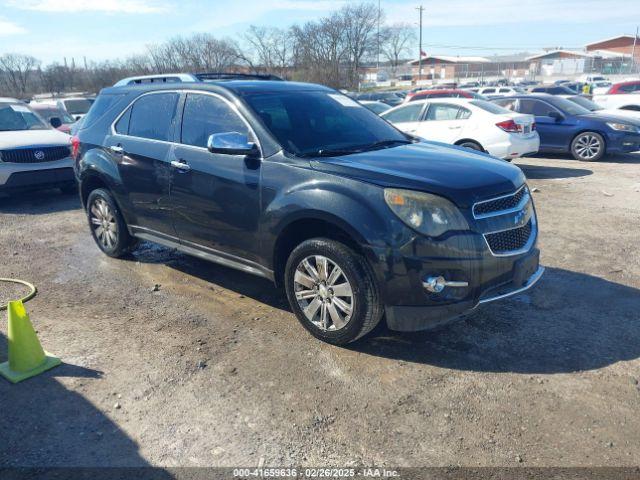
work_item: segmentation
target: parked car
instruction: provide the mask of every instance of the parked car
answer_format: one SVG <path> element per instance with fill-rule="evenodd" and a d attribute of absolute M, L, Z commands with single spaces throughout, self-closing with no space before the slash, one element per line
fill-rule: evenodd
<path fill-rule="evenodd" d="M 554 86 L 540 86 L 534 87 L 529 91 L 532 93 L 545 93 L 551 95 L 574 95 L 579 92 L 577 92 L 568 87 L 564 85 L 558 85 Z"/>
<path fill-rule="evenodd" d="M 592 95 L 599 95 L 608 93 L 612 85 L 612 83 L 608 81 L 598 81 L 600 82 L 595 82 L 591 84 L 591 91 Z M 580 93 L 580 91 L 577 92 Z"/>
<path fill-rule="evenodd" d="M 478 94 L 479 94 L 486 98 L 491 98 L 508 96 L 512 95 L 525 93 L 522 89 L 518 87 L 498 86 L 493 86 L 491 87 L 483 87 L 478 90 Z"/>
<path fill-rule="evenodd" d="M 498 158 L 509 160 L 528 154 L 532 154 L 538 152 L 539 140 L 532 116 L 515 114 L 488 101 L 450 98 L 417 101 L 394 108 L 380 115 L 404 132 L 424 138 L 428 140 L 457 145 L 475 150 L 484 151 Z"/>
<path fill-rule="evenodd" d="M 621 109 L 607 109 L 581 95 L 574 96 L 563 97 L 583 107 L 592 112 L 597 113 L 640 120 L 640 111 Z"/>
<path fill-rule="evenodd" d="M 376 101 L 370 101 L 364 100 L 359 102 L 373 112 L 379 115 L 384 112 L 388 110 L 393 107 L 388 104 Z"/>
<path fill-rule="evenodd" d="M 77 175 L 91 233 L 101 251 L 112 257 L 122 256 L 140 239 L 153 241 L 205 259 L 273 280 L 284 287 L 293 312 L 311 334 L 329 343 L 344 344 L 364 336 L 384 317 L 391 329 L 411 331 L 432 327 L 484 303 L 518 293 L 531 287 L 543 273 L 536 244 L 538 235 L 535 207 L 520 168 L 477 152 L 424 142 L 403 133 L 349 97 L 323 86 L 290 82 L 230 80 L 222 82 L 113 87 L 103 90 L 78 133 Z"/>
<path fill-rule="evenodd" d="M 64 98 L 43 100 L 37 100 L 30 103 L 33 104 L 52 106 L 62 109 L 70 115 L 76 120 L 81 119 L 90 109 L 94 99 L 83 97 L 72 97 L 68 98 Z"/>
<path fill-rule="evenodd" d="M 486 99 L 485 97 L 469 90 L 453 89 L 439 89 L 435 90 L 423 90 L 409 94 L 404 98 L 404 103 L 420 100 L 439 98 L 467 98 Z"/>
<path fill-rule="evenodd" d="M 640 81 L 627 81 L 612 85 L 606 94 L 594 95 L 593 100 L 604 108 L 611 109 L 623 109 L 640 111 Z"/>
<path fill-rule="evenodd" d="M 577 80 L 578 82 L 585 83 L 591 83 L 609 80 L 605 77 L 601 75 L 595 74 L 597 75 L 588 74 L 587 74 L 580 76 Z"/>
<path fill-rule="evenodd" d="M 534 115 L 540 139 L 540 151 L 549 152 L 570 152 L 576 160 L 588 161 L 597 161 L 607 154 L 632 152 L 640 149 L 640 123 L 632 119 L 622 119 L 618 116 L 595 113 L 565 98 L 546 94 L 534 94 L 493 100 L 497 104 L 520 113 Z"/>
<path fill-rule="evenodd" d="M 56 106 L 37 103 L 31 103 L 30 108 L 42 117 L 55 128 L 67 134 L 71 134 L 71 127 L 76 121 L 70 114 Z"/>
<path fill-rule="evenodd" d="M 370 92 L 368 93 L 363 93 L 359 94 L 356 98 L 360 101 L 364 100 L 371 101 L 376 101 L 388 104 L 388 105 L 393 106 L 397 105 L 401 103 L 404 99 L 392 92 Z"/>
<path fill-rule="evenodd" d="M 47 123 L 25 103 L 11 98 L 0 98 L 0 192 L 5 193 L 25 188 L 44 187 L 59 187 L 66 193 L 77 191 L 73 173 L 69 136 L 55 129 Z"/>

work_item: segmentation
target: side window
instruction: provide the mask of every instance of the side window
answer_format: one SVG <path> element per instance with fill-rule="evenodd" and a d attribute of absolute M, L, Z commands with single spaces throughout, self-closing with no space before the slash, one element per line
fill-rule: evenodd
<path fill-rule="evenodd" d="M 494 88 L 488 88 L 484 90 L 483 91 L 482 93 L 483 95 L 495 93 L 496 89 Z"/>
<path fill-rule="evenodd" d="M 466 108 L 460 107 L 460 108 L 457 115 L 457 119 L 467 119 L 471 117 L 472 112 Z"/>
<path fill-rule="evenodd" d="M 426 114 L 425 121 L 435 121 L 456 120 L 460 107 L 454 105 L 440 104 L 433 104 L 429 106 Z"/>
<path fill-rule="evenodd" d="M 536 100 L 526 100 L 524 99 L 520 101 L 520 107 L 519 112 L 536 116 L 548 116 L 550 111 L 555 111 L 555 108 L 543 102 Z"/>
<path fill-rule="evenodd" d="M 116 133 L 123 135 L 127 135 L 129 131 L 129 127 L 132 107 L 129 107 L 120 118 L 115 125 L 115 129 Z"/>
<path fill-rule="evenodd" d="M 208 138 L 211 134 L 234 132 L 241 133 L 249 136 L 249 131 L 247 126 L 235 111 L 222 99 L 210 95 L 194 94 L 188 94 L 185 102 L 181 134 L 181 143 L 194 146 L 206 148 Z"/>
<path fill-rule="evenodd" d="M 392 123 L 413 122 L 418 121 L 421 112 L 424 104 L 418 103 L 411 103 L 406 106 L 400 108 L 383 116 L 384 119 Z"/>
<path fill-rule="evenodd" d="M 493 102 L 500 106 L 509 110 L 516 111 L 516 107 L 517 101 L 516 99 L 501 99 L 499 100 L 494 100 Z"/>
<path fill-rule="evenodd" d="M 176 93 L 163 93 L 159 94 L 151 94 L 142 96 L 133 104 L 129 122 L 129 135 L 156 140 L 168 141 L 170 138 L 170 132 L 172 123 L 175 116 L 179 95 Z"/>

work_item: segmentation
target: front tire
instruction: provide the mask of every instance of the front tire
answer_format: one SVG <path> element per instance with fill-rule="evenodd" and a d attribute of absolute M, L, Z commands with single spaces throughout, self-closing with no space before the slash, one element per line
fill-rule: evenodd
<path fill-rule="evenodd" d="M 342 345 L 355 341 L 370 332 L 379 323 L 383 312 L 372 270 L 364 258 L 342 243 L 324 238 L 315 238 L 306 241 L 297 246 L 290 255 L 285 268 L 285 288 L 291 308 L 302 325 L 316 338 L 335 345 Z"/>
<path fill-rule="evenodd" d="M 599 134 L 595 132 L 584 132 L 577 135 L 572 142 L 571 147 L 572 156 L 577 160 L 584 161 L 598 161 L 604 156 L 606 149 L 604 138 Z"/>
<path fill-rule="evenodd" d="M 111 193 L 105 189 L 96 189 L 90 193 L 87 202 L 87 213 L 89 224 L 93 238 L 97 245 L 106 255 L 116 258 L 121 257 L 130 251 L 135 246 L 136 241 L 129 233 L 125 222 Z"/>

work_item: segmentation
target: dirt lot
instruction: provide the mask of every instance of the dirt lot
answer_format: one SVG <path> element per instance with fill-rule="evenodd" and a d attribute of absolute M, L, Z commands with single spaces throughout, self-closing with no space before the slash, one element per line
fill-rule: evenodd
<path fill-rule="evenodd" d="M 284 298 L 269 282 L 144 243 L 129 260 L 110 260 L 94 246 L 77 199 L 51 191 L 0 200 L 0 277 L 17 277 L 36 282 L 41 293 L 27 305 L 45 348 L 63 358 L 63 366 L 16 386 L 0 380 L 0 465 L 41 466 L 123 466 L 350 465 L 354 464 L 508 466 L 638 465 L 640 456 L 640 257 L 640 156 L 626 156 L 591 165 L 566 159 L 523 159 L 518 161 L 535 190 L 541 233 L 542 262 L 549 268 L 537 289 L 527 294 L 482 307 L 461 321 L 434 332 L 399 335 L 380 327 L 351 349 L 324 345 L 307 334 L 289 311 Z M 0 326 L 0 361 L 6 360 L 6 321 Z M 3 302 L 12 290 L 5 289 L 0 295 Z"/>

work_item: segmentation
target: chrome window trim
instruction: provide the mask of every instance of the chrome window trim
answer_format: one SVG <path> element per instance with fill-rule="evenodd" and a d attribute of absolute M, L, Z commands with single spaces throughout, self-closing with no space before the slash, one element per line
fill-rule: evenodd
<path fill-rule="evenodd" d="M 110 128 L 112 135 L 138 139 L 155 142 L 197 149 L 200 151 L 208 151 L 207 147 L 202 147 L 186 144 L 180 142 L 151 139 L 127 134 L 123 134 L 116 132 L 115 125 L 125 113 L 134 103 L 144 96 L 165 93 L 190 94 L 188 93 L 207 95 L 218 98 L 224 102 L 234 111 L 247 127 L 251 133 L 262 156 L 262 149 L 260 141 L 253 128 L 243 114 L 239 111 L 238 106 L 218 93 L 194 89 L 181 89 L 177 88 L 173 89 L 161 90 L 143 93 L 135 98 L 117 115 Z M 183 111 L 180 114 L 180 126 L 182 126 L 182 121 Z"/>

